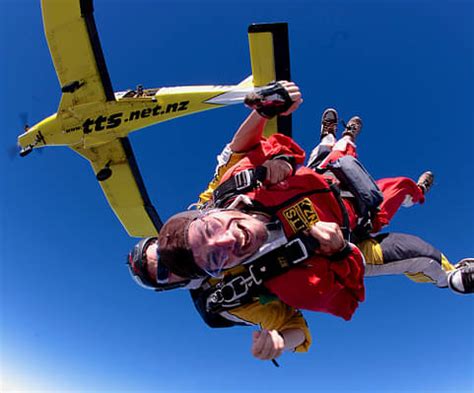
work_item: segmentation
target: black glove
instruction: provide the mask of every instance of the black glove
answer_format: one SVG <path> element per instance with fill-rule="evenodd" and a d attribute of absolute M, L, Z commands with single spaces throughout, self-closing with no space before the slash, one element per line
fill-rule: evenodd
<path fill-rule="evenodd" d="M 267 87 L 257 92 L 250 93 L 246 96 L 244 101 L 245 105 L 252 109 L 255 109 L 261 116 L 269 119 L 287 111 L 293 103 L 293 101 L 287 91 L 279 82 L 267 85 Z"/>

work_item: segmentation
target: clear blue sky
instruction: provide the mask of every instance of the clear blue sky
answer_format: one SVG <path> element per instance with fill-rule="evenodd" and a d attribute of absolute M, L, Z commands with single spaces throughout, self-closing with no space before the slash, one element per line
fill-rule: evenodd
<path fill-rule="evenodd" d="M 470 392 L 474 391 L 473 331 L 474 321 L 473 297 L 463 297 L 400 277 L 370 278 L 367 282 L 367 299 L 350 323 L 319 313 L 305 313 L 314 335 L 314 345 L 308 354 L 284 354 L 279 370 L 270 363 L 255 360 L 250 356 L 251 328 L 211 330 L 200 321 L 185 290 L 159 294 L 141 289 L 129 278 L 124 257 L 135 240 L 129 238 L 109 208 L 87 162 L 65 147 L 52 147 L 23 159 L 11 159 L 9 151 L 22 127 L 23 112 L 31 124 L 56 111 L 61 94 L 43 32 L 39 0 L 0 0 L 2 153 L 0 157 L 1 178 L 0 367 L 3 391 L 120 392 Z M 362 159 L 376 178 L 400 175 L 415 177 L 428 168 L 436 174 L 436 183 L 425 205 L 400 211 L 390 229 L 417 234 L 442 249 L 453 262 L 474 254 L 473 170 L 474 8 L 472 1 L 182 1 L 95 0 L 95 18 L 114 90 L 123 90 L 139 84 L 150 87 L 190 84 L 228 84 L 240 81 L 250 73 L 246 28 L 252 22 L 289 21 L 292 74 L 303 90 L 305 102 L 294 117 L 294 137 L 307 150 L 316 142 L 320 113 L 328 106 L 336 107 L 344 119 L 358 113 L 365 121 L 358 148 Z M 247 113 L 246 108 L 234 107 L 204 113 L 151 127 L 131 135 L 131 141 L 152 200 L 163 219 L 192 203 L 211 175 L 217 154 Z"/>

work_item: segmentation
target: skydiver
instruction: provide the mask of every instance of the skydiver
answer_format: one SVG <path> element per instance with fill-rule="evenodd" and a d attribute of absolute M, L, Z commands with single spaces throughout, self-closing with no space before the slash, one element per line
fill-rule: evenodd
<path fill-rule="evenodd" d="M 196 262 L 201 263 L 200 268 L 214 274 L 220 273 L 212 270 L 208 263 L 209 261 L 206 257 L 202 257 L 202 253 L 206 254 L 206 249 L 209 245 L 205 241 L 209 240 L 213 240 L 212 236 L 217 235 L 229 235 L 231 236 L 223 240 L 228 244 L 223 243 L 219 245 L 218 249 L 220 254 L 218 254 L 218 262 L 223 266 L 218 266 L 219 269 L 229 267 L 234 263 L 239 262 L 254 251 L 257 248 L 264 237 L 263 233 L 265 228 L 262 228 L 262 222 L 254 221 L 252 223 L 252 217 L 242 215 L 242 213 L 225 211 L 221 212 L 215 212 L 215 211 L 203 216 L 198 213 L 187 213 L 183 216 L 180 216 L 179 220 L 184 221 L 188 223 L 190 232 L 189 235 L 194 236 L 195 232 L 199 233 L 199 225 L 204 226 L 204 235 L 205 239 L 203 244 L 195 244 L 195 238 L 189 239 L 181 237 L 181 239 L 177 242 L 182 242 L 185 247 L 183 247 L 178 251 L 189 259 L 189 253 L 187 241 L 189 240 L 195 248 L 192 250 L 196 252 L 197 259 Z M 429 248 L 430 246 L 425 243 L 422 244 L 420 239 L 406 235 L 402 235 L 390 234 L 382 238 L 371 238 L 364 242 L 366 243 L 362 249 L 367 248 L 366 254 L 369 255 L 369 251 L 372 258 L 374 256 L 373 251 L 377 251 L 377 247 L 383 250 L 387 244 L 393 244 L 392 240 L 395 238 L 397 241 L 404 240 L 406 244 L 407 251 L 410 251 L 410 247 L 415 248 L 421 245 Z M 339 252 L 340 247 L 347 247 L 338 228 L 333 225 L 331 228 L 323 228 L 323 234 L 327 237 L 320 239 L 323 248 L 326 247 L 325 251 L 319 253 L 328 255 Z M 153 273 L 156 271 L 156 256 L 154 263 L 150 263 L 152 259 L 148 259 L 149 265 L 147 267 L 145 263 L 134 263 L 135 270 L 135 274 L 147 277 L 147 276 L 153 287 L 153 282 L 156 283 L 156 274 Z M 420 261 L 426 265 L 448 266 L 450 264 L 443 260 L 444 257 L 440 253 L 433 249 L 435 251 L 431 257 L 432 258 L 424 258 L 427 261 L 422 261 L 423 258 L 417 258 L 420 266 Z M 196 272 L 200 273 L 198 265 L 197 269 L 192 263 L 185 267 L 180 266 L 175 271 L 180 273 L 184 276 L 188 275 L 193 276 Z M 255 126 L 263 128 L 262 121 L 255 112 L 247 119 L 246 123 Z M 460 278 L 470 277 L 463 274 L 467 268 L 463 268 L 450 275 L 453 279 L 449 281 L 452 288 L 457 286 L 453 284 L 456 280 L 455 277 Z M 278 335 L 272 336 L 271 330 L 269 330 L 259 336 L 253 346 L 261 344 L 262 337 L 271 339 L 270 341 L 278 339 Z M 219 219 L 222 220 L 226 219 L 226 218 L 235 223 L 235 227 L 230 227 L 224 232 L 222 226 L 219 228 Z M 321 225 L 326 224 L 320 221 L 319 223 L 315 223 L 310 229 L 310 233 L 316 236 L 321 229 Z M 171 239 L 171 243 L 175 240 L 174 236 L 167 232 L 166 226 L 161 234 L 165 239 Z M 167 258 L 163 258 L 163 256 L 168 251 L 166 243 L 161 247 L 161 254 L 163 261 Z M 279 169 L 275 172 L 281 171 L 285 166 L 280 163 L 286 161 L 274 161 L 274 163 L 281 162 L 274 167 Z M 382 261 L 382 266 L 388 266 L 391 268 L 399 264 L 394 264 L 390 265 L 390 261 Z M 362 293 L 359 293 L 359 298 L 363 300 L 363 285 L 362 288 L 349 288 L 350 290 L 355 291 L 362 289 Z M 420 268 L 412 259 L 412 264 L 411 268 L 419 269 Z M 177 224 L 176 231 L 182 233 L 183 228 Z M 226 250 L 227 246 L 227 255 L 222 258 L 222 250 Z M 410 243 L 406 242 L 407 238 L 412 240 L 415 239 L 420 240 Z M 156 255 L 156 245 L 152 244 L 154 250 L 150 253 Z M 388 269 L 392 274 L 401 272 L 393 269 Z M 404 255 L 393 255 L 393 257 L 403 259 Z M 352 267 L 360 267 L 360 263 L 355 262 Z M 467 292 L 466 288 L 460 290 L 460 292 Z M 287 168 L 286 171 L 290 172 L 289 166 L 285 164 Z M 148 248 L 146 249 L 144 254 L 149 254 Z M 286 298 L 287 302 L 292 303 L 291 299 Z M 329 245 L 324 244 L 329 238 Z M 242 219 L 240 226 L 236 224 Z M 229 248 L 229 244 L 233 244 L 233 248 Z M 355 252 L 356 248 L 351 246 L 350 246 Z M 260 234 L 260 239 L 255 235 Z M 418 255 L 430 255 L 428 254 L 415 254 Z M 194 259 L 194 255 L 191 255 L 191 259 Z M 347 312 L 351 315 L 351 309 Z M 195 227 L 191 228 L 191 223 Z M 356 287 L 360 284 L 356 282 Z M 189 219 L 192 215 L 193 220 Z M 374 273 L 377 274 L 384 274 L 383 272 L 381 273 Z M 345 317 L 349 316 L 346 312 Z M 176 253 L 177 249 L 172 252 Z M 246 221 L 246 225 L 242 223 Z M 366 262 L 370 263 L 370 259 Z M 174 268 L 177 266 L 169 266 Z M 350 282 L 348 286 L 352 286 Z M 340 316 L 344 316 L 340 312 Z M 170 235 L 169 238 L 165 235 Z M 446 271 L 443 275 L 446 276 Z M 205 231 L 211 231 L 208 233 Z M 202 249 L 204 246 L 204 252 Z M 214 254 L 213 257 L 217 257 Z"/>
<path fill-rule="evenodd" d="M 136 93 L 135 97 L 140 97 L 144 96 L 144 92 L 143 85 L 139 84 L 140 85 L 137 85 L 136 89 Z"/>
<path fill-rule="evenodd" d="M 313 150 L 308 161 L 307 166 L 321 173 L 322 173 L 341 158 L 347 156 L 358 158 L 355 141 L 363 126 L 362 119 L 358 116 L 354 116 L 346 123 L 343 122 L 345 126 L 341 139 L 337 140 L 336 137 L 338 121 L 338 115 L 336 110 L 332 108 L 328 108 L 323 113 L 321 120 L 320 143 Z M 423 204 L 425 200 L 425 195 L 431 188 L 434 182 L 434 174 L 430 171 L 425 171 L 420 176 L 416 183 L 411 179 L 406 177 L 384 178 L 375 182 L 383 194 L 383 200 L 378 208 L 378 211 L 371 218 L 371 232 L 375 234 L 388 224 L 401 206 L 409 207 L 417 203 Z"/>

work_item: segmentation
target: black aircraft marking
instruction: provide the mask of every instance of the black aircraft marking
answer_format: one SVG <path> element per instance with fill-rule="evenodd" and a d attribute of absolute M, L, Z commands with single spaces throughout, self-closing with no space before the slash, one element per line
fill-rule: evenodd
<path fill-rule="evenodd" d="M 82 127 L 84 134 L 88 134 L 93 131 L 98 132 L 105 130 L 117 128 L 123 122 L 133 121 L 150 117 L 154 117 L 168 113 L 183 112 L 188 111 L 190 101 L 182 101 L 178 102 L 174 102 L 169 104 L 164 108 L 158 104 L 152 108 L 146 108 L 129 112 L 124 118 L 123 112 L 114 113 L 108 116 L 100 115 L 94 119 L 92 118 L 88 118 L 83 122 Z M 64 131 L 67 133 L 75 131 L 77 127 L 74 127 Z"/>

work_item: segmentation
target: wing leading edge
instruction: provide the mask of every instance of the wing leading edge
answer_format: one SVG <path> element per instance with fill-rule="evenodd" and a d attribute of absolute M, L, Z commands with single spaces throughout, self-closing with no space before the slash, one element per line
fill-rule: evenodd
<path fill-rule="evenodd" d="M 70 108 L 78 105 L 96 102 L 114 101 L 115 97 L 100 43 L 93 15 L 93 7 L 92 0 L 42 0 L 42 11 L 45 33 L 50 51 L 63 94 L 59 106 L 58 115 Z"/>
<path fill-rule="evenodd" d="M 100 43 L 93 15 L 93 0 L 42 0 L 42 10 L 45 33 L 50 51 L 63 94 L 57 116 L 68 116 L 79 105 L 116 101 Z M 131 237 L 139 237 L 156 236 L 162 226 L 162 222 L 150 200 L 137 164 L 128 138 L 118 138 L 105 144 L 87 148 L 76 146 L 71 148 L 91 162 L 95 174 L 107 167 L 113 174 L 99 183 L 111 207 Z"/>
<path fill-rule="evenodd" d="M 128 138 L 121 138 L 97 147 L 85 149 L 79 148 L 72 148 L 78 153 L 90 161 L 95 173 L 97 173 L 106 167 L 112 171 L 112 175 L 105 180 L 99 182 L 110 205 L 130 236 L 137 237 L 157 236 L 162 226 L 162 222 L 150 200 L 137 164 Z"/>

